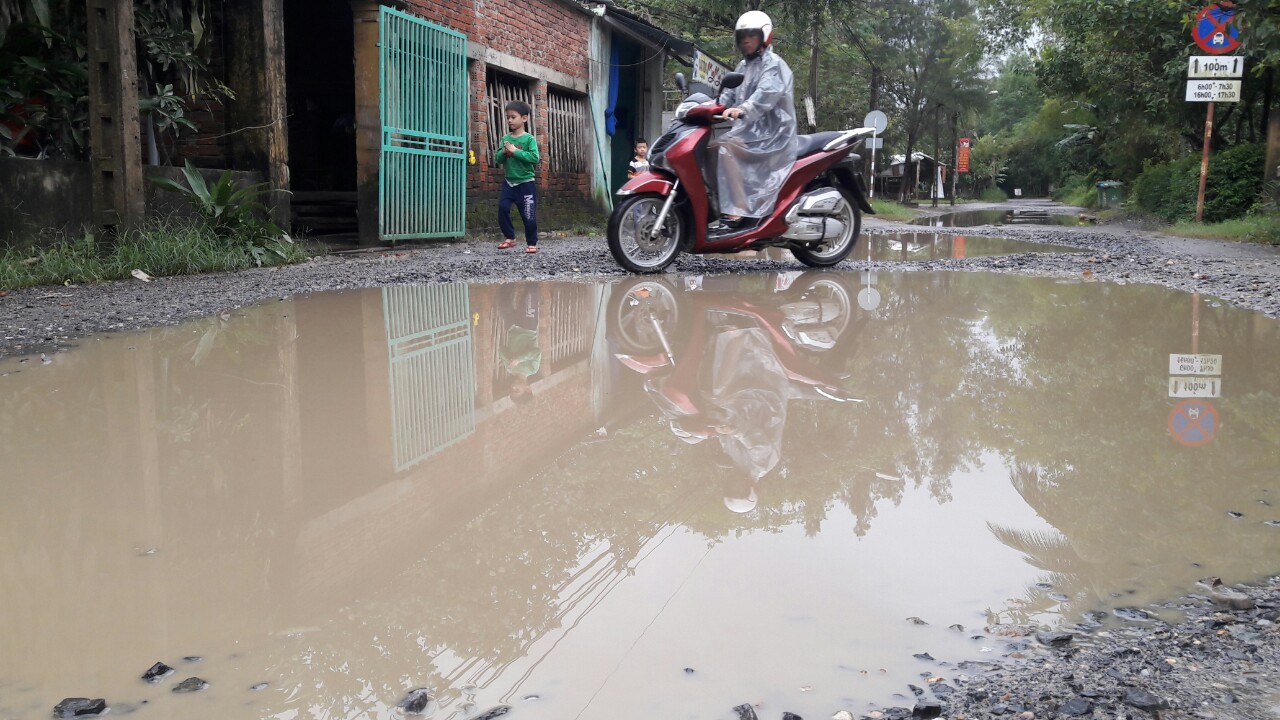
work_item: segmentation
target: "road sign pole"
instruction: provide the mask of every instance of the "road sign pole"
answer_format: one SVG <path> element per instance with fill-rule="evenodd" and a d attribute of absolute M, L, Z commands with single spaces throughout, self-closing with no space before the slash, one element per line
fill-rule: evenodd
<path fill-rule="evenodd" d="M 1200 296 L 1198 292 L 1193 294 L 1192 299 L 1191 338 L 1192 354 L 1198 354 L 1199 350 L 1200 300 Z"/>
<path fill-rule="evenodd" d="M 870 171 L 871 179 L 869 196 L 873 199 L 875 190 L 876 175 L 875 170 L 876 166 L 875 162 L 876 154 L 876 143 L 873 142 L 877 137 L 877 133 L 873 132 L 872 137 L 873 140 L 871 152 L 871 158 Z"/>
<path fill-rule="evenodd" d="M 1211 101 L 1207 106 L 1207 112 L 1205 126 L 1202 160 L 1195 217 L 1195 223 L 1203 223 L 1203 211 L 1212 133 L 1215 103 Z"/>

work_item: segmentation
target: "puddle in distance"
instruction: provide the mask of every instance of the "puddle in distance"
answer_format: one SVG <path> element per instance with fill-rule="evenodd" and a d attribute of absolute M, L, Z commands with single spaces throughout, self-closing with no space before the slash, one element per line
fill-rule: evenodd
<path fill-rule="evenodd" d="M 918 217 L 909 224 L 939 227 L 972 227 L 986 225 L 1003 225 L 1018 224 L 1041 225 L 1063 225 L 1072 226 L 1085 224 L 1077 214 L 1063 214 L 1051 213 L 1042 209 L 1027 208 L 1011 210 L 991 210 L 963 211 L 935 216 Z"/>
<path fill-rule="evenodd" d="M 1008 653 L 1003 639 L 970 639 L 990 623 L 1072 623 L 1081 614 L 1179 596 L 1207 574 L 1240 583 L 1280 569 L 1280 489 L 1277 485 L 1280 323 L 1159 288 L 966 273 L 776 273 L 698 278 L 632 278 L 612 284 L 524 284 L 396 288 L 304 297 L 173 328 L 89 340 L 51 362 L 0 360 L 0 638 L 0 718 L 44 719 L 62 697 L 85 696 L 142 705 L 136 718 L 383 718 L 411 686 L 435 690 L 441 719 L 508 702 L 519 719 L 730 717 L 733 704 L 763 702 L 762 715 L 820 717 L 874 703 L 905 705 L 922 671 L 950 677 L 959 670 L 912 657 L 921 652 L 951 663 Z M 1170 398 L 1170 353 L 1221 354 L 1217 399 Z M 156 686 L 137 679 L 156 660 L 178 670 Z M 170 692 L 190 675 L 212 684 L 194 696 Z"/>
<path fill-rule="evenodd" d="M 902 232 L 879 234 L 863 234 L 850 257 L 851 260 L 886 262 L 899 261 L 927 261 L 1010 255 L 1025 253 L 1063 253 L 1078 252 L 1077 248 L 1054 244 L 1030 242 L 996 237 L 954 235 L 931 232 Z M 794 261 L 790 251 L 782 248 L 769 248 L 759 251 L 750 251 L 719 256 L 744 260 L 759 259 Z"/>

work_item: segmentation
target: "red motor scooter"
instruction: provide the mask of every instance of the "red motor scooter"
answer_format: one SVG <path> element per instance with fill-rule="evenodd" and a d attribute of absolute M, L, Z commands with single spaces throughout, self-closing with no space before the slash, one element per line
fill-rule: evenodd
<path fill-rule="evenodd" d="M 715 126 L 725 122 L 722 114 L 727 108 L 701 91 L 692 93 L 679 107 L 671 127 L 650 147 L 650 170 L 633 178 L 620 189 L 608 227 L 608 247 L 618 263 L 633 273 L 661 272 L 681 253 L 729 253 L 775 246 L 788 248 L 796 258 L 809 267 L 827 267 L 843 261 L 852 252 L 860 232 L 861 212 L 874 213 L 864 190 L 860 156 L 852 153 L 875 129 L 865 128 L 797 136 L 797 159 L 781 188 L 773 213 L 746 227 L 713 231 L 707 226 L 719 216 L 715 185 L 714 150 L 708 150 Z M 741 85 L 744 79 L 740 73 L 728 73 L 716 93 Z M 675 79 L 682 92 L 689 90 L 683 75 Z"/>

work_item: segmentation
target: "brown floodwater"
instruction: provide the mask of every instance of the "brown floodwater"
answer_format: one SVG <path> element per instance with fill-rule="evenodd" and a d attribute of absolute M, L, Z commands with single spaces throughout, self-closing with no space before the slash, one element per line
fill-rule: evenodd
<path fill-rule="evenodd" d="M 994 237 L 956 235 L 926 232 L 898 232 L 862 235 L 850 259 L 884 262 L 901 261 L 929 261 L 1010 255 L 1025 253 L 1062 253 L 1079 252 L 1078 248 L 1067 246 Z M 768 248 L 760 251 L 750 251 L 724 256 L 745 259 L 794 260 L 789 250 L 781 248 Z"/>
<path fill-rule="evenodd" d="M 923 672 L 953 678 L 957 662 L 997 658 L 1010 650 L 987 626 L 1004 623 L 1071 624 L 1087 612 L 1141 607 L 1188 592 L 1205 575 L 1243 583 L 1280 569 L 1280 431 L 1280 322 L 1161 288 L 984 274 L 880 272 L 633 278 L 608 284 L 560 283 L 390 288 L 299 297 L 171 328 L 87 339 L 70 351 L 0 363 L 0 719 L 45 719 L 62 697 L 99 697 L 139 718 L 387 718 L 410 687 L 434 690 L 433 718 L 462 718 L 507 703 L 511 718 L 721 718 L 742 702 L 760 703 L 761 717 L 829 717 L 835 710 L 903 703 Z M 177 671 L 153 686 L 138 679 L 157 660 Z M 195 695 L 170 691 L 191 675 L 211 683 Z M 1178 354 L 1216 355 L 1176 368 Z"/>

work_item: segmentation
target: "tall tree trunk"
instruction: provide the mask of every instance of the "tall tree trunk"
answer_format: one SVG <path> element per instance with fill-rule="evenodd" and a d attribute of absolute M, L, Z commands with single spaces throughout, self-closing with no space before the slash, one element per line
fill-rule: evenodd
<path fill-rule="evenodd" d="M 809 118 L 810 132 L 816 131 L 816 115 L 817 93 L 820 45 L 819 41 L 819 34 L 822 15 L 822 9 L 819 5 L 815 10 L 812 21 L 811 38 L 811 50 L 809 63 L 808 84 L 808 99 L 814 109 L 813 116 Z"/>
<path fill-rule="evenodd" d="M 878 67 L 873 65 L 871 69 L 871 78 L 869 98 L 869 109 L 874 110 L 878 109 L 880 86 L 882 79 L 882 74 Z"/>

